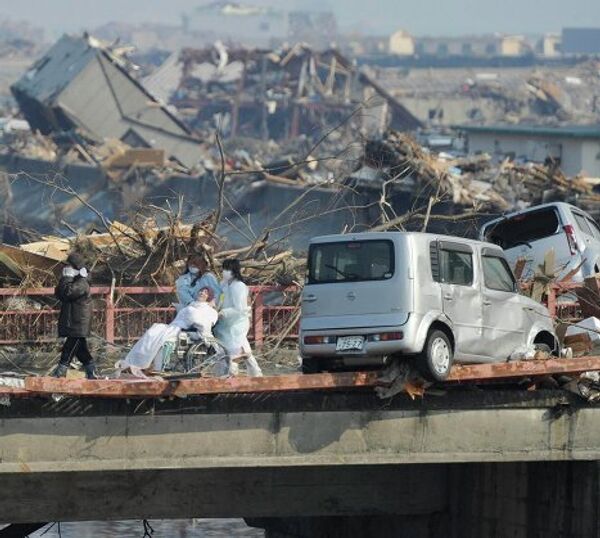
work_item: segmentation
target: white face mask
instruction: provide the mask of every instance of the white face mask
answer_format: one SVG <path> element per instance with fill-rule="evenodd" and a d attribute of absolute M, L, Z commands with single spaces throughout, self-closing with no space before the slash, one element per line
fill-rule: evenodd
<path fill-rule="evenodd" d="M 231 271 L 229 270 L 223 270 L 223 279 L 226 281 L 230 281 L 233 277 L 233 275 Z"/>
<path fill-rule="evenodd" d="M 78 272 L 75 268 L 68 266 L 64 267 L 62 272 L 63 276 L 71 278 L 73 278 L 79 274 L 79 270 Z"/>
<path fill-rule="evenodd" d="M 189 272 L 194 275 L 198 274 L 200 272 L 198 267 L 191 266 L 190 268 L 189 266 Z"/>

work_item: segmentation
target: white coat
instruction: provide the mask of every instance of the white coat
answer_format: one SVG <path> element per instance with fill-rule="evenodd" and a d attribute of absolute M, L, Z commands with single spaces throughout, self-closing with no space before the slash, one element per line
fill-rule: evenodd
<path fill-rule="evenodd" d="M 238 366 L 231 360 L 243 355 L 247 355 L 246 362 L 249 376 L 262 376 L 262 372 L 256 360 L 253 356 L 250 344 L 247 337 L 250 328 L 251 314 L 251 309 L 249 305 L 249 291 L 247 285 L 237 279 L 232 281 L 221 283 L 222 295 L 222 301 L 219 313 L 219 320 L 215 328 L 215 334 L 227 352 L 230 359 L 227 368 L 228 375 L 236 375 Z M 218 369 L 220 376 L 224 373 L 222 369 Z"/>
<path fill-rule="evenodd" d="M 129 368 L 134 375 L 145 377 L 140 370 L 147 369 L 154 362 L 156 370 L 159 366 L 161 348 L 167 342 L 175 340 L 182 329 L 197 329 L 203 336 L 212 337 L 212 329 L 218 318 L 218 313 L 209 303 L 196 301 L 181 310 L 170 324 L 155 323 L 151 326 L 129 352 L 125 358 L 117 363 L 116 367 L 121 370 Z"/>

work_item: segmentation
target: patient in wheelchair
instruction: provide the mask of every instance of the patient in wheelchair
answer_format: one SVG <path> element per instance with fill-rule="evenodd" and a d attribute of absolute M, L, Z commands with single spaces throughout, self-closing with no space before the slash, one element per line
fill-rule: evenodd
<path fill-rule="evenodd" d="M 133 347 L 124 359 L 117 362 L 116 367 L 118 371 L 128 370 L 137 377 L 146 377 L 145 370 L 162 370 L 162 349 L 165 344 L 176 341 L 181 331 L 197 330 L 199 338 L 213 338 L 212 330 L 218 319 L 218 313 L 214 306 L 214 292 L 208 287 L 203 287 L 198 292 L 196 300 L 178 312 L 174 320 L 170 324 L 154 323 Z"/>

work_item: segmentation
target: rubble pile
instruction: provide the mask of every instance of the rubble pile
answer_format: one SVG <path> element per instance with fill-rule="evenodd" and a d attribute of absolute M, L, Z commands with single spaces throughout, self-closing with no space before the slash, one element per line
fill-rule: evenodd
<path fill-rule="evenodd" d="M 83 254 L 89 265 L 95 285 L 140 286 L 171 286 L 184 268 L 187 257 L 193 253 L 203 255 L 215 272 L 220 271 L 220 264 L 225 258 L 234 256 L 241 259 L 249 284 L 279 284 L 284 285 L 299 284 L 305 260 L 294 258 L 291 251 L 277 249 L 268 244 L 268 237 L 263 237 L 248 247 L 226 250 L 226 241 L 212 231 L 214 215 L 193 224 L 183 224 L 177 216 L 168 215 L 164 210 L 146 208 L 138 213 L 128 225 L 118 222 L 107 223 L 106 231 L 94 231 L 68 238 L 47 236 L 36 242 L 23 244 L 18 247 L 0 244 L 0 284 L 4 287 L 53 287 L 69 252 L 75 249 Z M 158 225 L 159 220 L 167 221 L 166 225 Z"/>
<path fill-rule="evenodd" d="M 600 208 L 600 195 L 593 191 L 593 184 L 580 177 L 569 179 L 556 166 L 529 163 L 519 164 L 507 160 L 495 166 L 489 155 L 479 155 L 456 158 L 444 153 L 435 154 L 420 146 L 411 136 L 390 130 L 382 140 L 369 140 L 365 146 L 364 165 L 372 171 L 367 180 L 360 181 L 364 173 L 355 174 L 360 185 L 380 188 L 386 182 L 392 191 L 396 187 L 414 186 L 406 179 L 414 181 L 417 191 L 429 186 L 442 195 L 447 194 L 453 203 L 464 208 L 473 207 L 499 213 L 553 200 L 576 201 L 579 206 L 597 215 Z"/>

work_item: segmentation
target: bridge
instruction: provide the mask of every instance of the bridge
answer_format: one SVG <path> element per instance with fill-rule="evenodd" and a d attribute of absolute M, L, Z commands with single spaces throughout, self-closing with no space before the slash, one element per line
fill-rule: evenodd
<path fill-rule="evenodd" d="M 0 521 L 13 523 L 115 519 L 211 517 L 243 517 L 252 524 L 267 529 L 270 537 L 305 536 L 411 536 L 424 537 L 599 537 L 600 485 L 600 410 L 563 391 L 530 391 L 450 386 L 414 401 L 404 394 L 382 401 L 366 386 L 353 390 L 236 393 L 137 399 L 98 397 L 21 397 L 0 408 L 0 481 L 3 493 L 0 508 Z"/>

